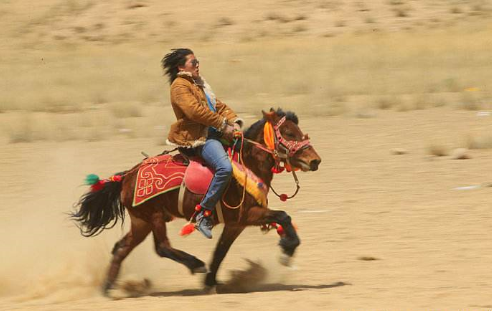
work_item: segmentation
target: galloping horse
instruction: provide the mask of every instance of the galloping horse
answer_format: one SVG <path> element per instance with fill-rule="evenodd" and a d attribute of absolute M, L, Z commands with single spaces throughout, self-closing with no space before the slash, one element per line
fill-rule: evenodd
<path fill-rule="evenodd" d="M 235 209 L 223 208 L 224 228 L 216 247 L 208 272 L 203 261 L 187 253 L 172 247 L 167 236 L 166 223 L 177 217 L 183 217 L 178 208 L 178 190 L 170 191 L 157 196 L 136 207 L 132 207 L 138 168 L 139 164 L 132 169 L 115 175 L 119 178 L 105 182 L 101 188 L 84 194 L 76 206 L 79 210 L 72 214 L 72 218 L 77 221 L 83 236 L 95 236 L 105 229 L 112 228 L 119 219 L 124 220 L 126 207 L 131 221 L 130 231 L 114 245 L 111 262 L 103 288 L 103 294 L 108 295 L 108 291 L 113 287 L 119 273 L 121 264 L 131 251 L 146 238 L 149 233 L 153 233 L 156 251 L 159 256 L 168 258 L 185 265 L 193 273 L 207 273 L 204 286 L 212 287 L 218 284 L 216 277 L 220 265 L 234 241 L 247 226 L 259 226 L 274 223 L 281 225 L 283 232 L 279 244 L 287 259 L 292 257 L 300 242 L 290 217 L 286 212 L 271 210 L 264 206 L 260 206 L 255 198 L 248 193 L 244 194 L 242 186 L 233 179 L 223 197 L 223 201 L 241 203 L 241 208 Z M 270 188 L 275 170 L 285 163 L 293 170 L 316 171 L 321 160 L 314 148 L 310 145 L 308 136 L 303 134 L 298 125 L 298 117 L 293 113 L 270 109 L 270 112 L 263 112 L 263 118 L 252 125 L 244 134 L 244 144 L 242 152 L 243 163 Z M 195 206 L 201 201 L 201 196 L 186 190 L 183 198 L 182 212 L 187 220 L 192 219 L 195 212 Z M 272 140 L 269 145 L 265 140 L 265 125 L 270 125 Z M 217 216 L 214 212 L 214 218 L 217 223 Z"/>

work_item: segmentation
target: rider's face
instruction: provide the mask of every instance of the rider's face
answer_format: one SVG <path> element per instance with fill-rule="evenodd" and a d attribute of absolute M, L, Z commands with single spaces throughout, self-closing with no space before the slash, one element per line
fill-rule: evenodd
<path fill-rule="evenodd" d="M 193 78 L 198 78 L 199 76 L 199 63 L 194 54 L 190 54 L 186 56 L 186 61 L 184 65 L 185 66 L 180 66 L 177 68 L 181 71 L 187 72 L 191 73 Z"/>

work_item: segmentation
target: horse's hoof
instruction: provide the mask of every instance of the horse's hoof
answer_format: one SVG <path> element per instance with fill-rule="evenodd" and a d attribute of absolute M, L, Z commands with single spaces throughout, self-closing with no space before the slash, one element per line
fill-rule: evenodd
<path fill-rule="evenodd" d="M 202 267 L 198 267 L 191 270 L 192 274 L 199 273 L 199 274 L 208 273 L 208 269 L 204 266 L 200 266 Z"/>
<path fill-rule="evenodd" d="M 286 254 L 282 253 L 279 258 L 279 261 L 283 266 L 290 267 L 292 263 L 292 256 L 290 256 Z"/>
<path fill-rule="evenodd" d="M 204 289 L 204 293 L 208 295 L 213 295 L 217 294 L 217 286 L 215 285 L 211 286 L 205 286 Z"/>
<path fill-rule="evenodd" d="M 105 283 L 102 287 L 101 289 L 102 293 L 103 296 L 106 297 L 110 298 L 110 290 L 111 290 L 113 286 L 112 287 L 112 283 L 108 282 L 105 282 Z"/>

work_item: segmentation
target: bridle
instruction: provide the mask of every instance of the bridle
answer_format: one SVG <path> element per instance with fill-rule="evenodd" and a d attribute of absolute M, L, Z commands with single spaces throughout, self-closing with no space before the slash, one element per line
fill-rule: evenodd
<path fill-rule="evenodd" d="M 291 158 L 299 151 L 307 148 L 311 146 L 309 139 L 306 134 L 301 141 L 294 141 L 285 139 L 280 132 L 280 128 L 286 120 L 286 116 L 283 116 L 276 124 L 272 125 L 274 133 L 274 148 L 272 149 L 257 142 L 249 139 L 245 138 L 244 139 L 258 148 L 272 155 L 276 162 L 290 162 L 288 158 Z"/>
<path fill-rule="evenodd" d="M 291 167 L 290 160 L 298 151 L 311 147 L 308 136 L 304 134 L 303 140 L 299 141 L 294 141 L 285 139 L 280 132 L 280 128 L 286 120 L 286 116 L 283 116 L 276 124 L 272 124 L 273 132 L 273 141 L 274 139 L 273 149 L 258 142 L 245 138 L 243 139 L 256 147 L 272 155 L 275 162 L 272 172 L 278 174 L 285 170 L 283 169 L 291 170 L 296 184 L 296 190 L 294 194 L 290 196 L 283 194 L 280 195 L 270 186 L 275 195 L 276 195 L 283 201 L 294 197 L 298 192 L 300 188 L 299 182 L 295 170 Z"/>

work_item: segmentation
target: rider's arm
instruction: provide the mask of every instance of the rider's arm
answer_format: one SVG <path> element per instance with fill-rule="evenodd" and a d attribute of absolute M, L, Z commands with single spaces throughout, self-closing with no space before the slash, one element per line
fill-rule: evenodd
<path fill-rule="evenodd" d="M 236 113 L 224 103 L 222 102 L 218 99 L 216 99 L 216 105 L 217 113 L 218 113 L 223 116 L 232 123 L 237 123 L 242 128 L 244 121 L 236 115 Z"/>
<path fill-rule="evenodd" d="M 171 86 L 171 93 L 172 103 L 179 107 L 181 111 L 185 114 L 188 119 L 207 126 L 211 126 L 221 130 L 224 128 L 227 123 L 227 117 L 220 114 L 212 112 L 211 110 L 198 102 L 191 92 L 190 87 L 186 81 L 181 82 L 177 81 Z"/>

